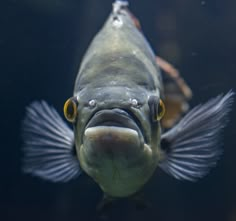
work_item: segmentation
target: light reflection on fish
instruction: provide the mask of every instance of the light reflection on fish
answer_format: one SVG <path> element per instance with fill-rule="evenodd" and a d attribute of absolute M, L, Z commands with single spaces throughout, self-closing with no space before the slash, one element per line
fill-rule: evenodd
<path fill-rule="evenodd" d="M 80 175 L 83 171 L 95 180 L 105 194 L 111 197 L 127 197 L 137 193 L 150 178 L 158 166 L 166 172 L 177 179 L 193 181 L 204 176 L 216 163 L 222 151 L 220 147 L 220 139 L 222 130 L 226 124 L 226 119 L 232 103 L 233 91 L 229 92 L 225 95 L 220 95 L 204 104 L 194 108 L 188 113 L 174 126 L 166 132 L 162 133 L 160 121 L 165 113 L 164 96 L 164 89 L 160 71 L 156 63 L 155 56 L 141 32 L 136 28 L 130 14 L 126 9 L 127 1 L 116 1 L 113 5 L 113 10 L 102 29 L 96 36 L 90 46 L 82 62 L 75 84 L 73 97 L 67 100 L 64 107 L 64 113 L 67 120 L 73 124 L 74 132 L 67 126 L 56 111 L 44 101 L 32 103 L 27 109 L 27 113 L 23 123 L 24 153 L 23 168 L 26 172 L 54 182 L 66 182 Z"/>

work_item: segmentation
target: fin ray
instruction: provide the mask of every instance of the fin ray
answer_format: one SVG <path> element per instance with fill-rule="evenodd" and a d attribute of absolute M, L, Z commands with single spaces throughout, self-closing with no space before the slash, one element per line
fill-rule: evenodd
<path fill-rule="evenodd" d="M 73 132 L 64 122 L 54 108 L 50 106 L 44 101 L 40 102 L 33 102 L 29 107 L 28 105 L 26 115 L 22 125 L 22 135 L 24 143 L 23 150 L 24 154 L 23 163 L 23 171 L 54 182 L 66 182 L 80 175 L 81 171 L 78 160 L 74 154 L 74 137 Z"/>
<path fill-rule="evenodd" d="M 234 92 L 230 91 L 225 95 L 220 95 L 213 99 L 202 105 L 199 105 L 194 108 L 174 127 L 162 135 L 161 140 L 164 141 L 163 145 L 168 143 L 169 147 L 165 159 L 160 163 L 160 167 L 169 174 L 178 179 L 194 181 L 197 179 L 202 177 L 207 174 L 212 167 L 216 165 L 216 163 L 223 151 L 220 147 L 222 143 L 221 140 L 221 133 L 227 122 L 227 117 L 233 101 Z M 164 151 L 166 149 L 162 147 Z"/>

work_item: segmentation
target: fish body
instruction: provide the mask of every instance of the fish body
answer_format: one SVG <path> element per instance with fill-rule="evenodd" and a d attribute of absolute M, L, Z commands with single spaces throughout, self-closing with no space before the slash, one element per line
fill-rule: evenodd
<path fill-rule="evenodd" d="M 34 102 L 27 109 L 27 113 L 22 126 L 24 145 L 24 153 L 23 168 L 25 172 L 56 182 L 65 182 L 79 176 L 83 171 L 95 180 L 104 193 L 112 197 L 127 197 L 136 194 L 150 178 L 158 166 L 171 175 L 178 179 L 194 181 L 204 176 L 216 163 L 222 151 L 220 147 L 220 141 L 222 130 L 226 124 L 226 120 L 232 103 L 233 91 L 229 92 L 225 95 L 220 95 L 204 104 L 194 108 L 171 129 L 163 134 L 160 121 L 165 111 L 163 100 L 164 96 L 164 89 L 160 70 L 156 63 L 155 56 L 144 36 L 136 27 L 126 7 L 127 3 L 123 1 L 116 1 L 113 5 L 113 10 L 100 32 L 96 35 L 84 57 L 78 74 L 75 83 L 73 96 L 65 103 L 64 110 L 66 119 L 73 124 L 74 132 L 69 128 L 53 108 L 45 102 Z"/>
<path fill-rule="evenodd" d="M 79 114 L 75 128 L 76 146 L 81 167 L 99 184 L 103 191 L 110 195 L 118 197 L 130 195 L 134 193 L 144 185 L 153 173 L 158 163 L 158 159 L 161 155 L 159 146 L 160 140 L 160 126 L 158 122 L 151 122 L 148 101 L 148 97 L 155 96 L 158 101 L 161 95 L 162 82 L 159 69 L 156 64 L 154 54 L 143 36 L 135 26 L 128 12 L 125 8 L 120 8 L 118 12 L 112 12 L 101 31 L 95 37 L 84 58 L 75 83 L 74 96 L 78 98 L 79 102 L 78 109 Z M 90 101 L 95 102 L 92 108 L 89 104 Z"/>

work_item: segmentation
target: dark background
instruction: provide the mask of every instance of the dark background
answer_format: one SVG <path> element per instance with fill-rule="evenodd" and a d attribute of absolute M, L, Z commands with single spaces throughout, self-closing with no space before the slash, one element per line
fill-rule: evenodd
<path fill-rule="evenodd" d="M 98 220 L 95 210 L 96 205 L 103 195 L 97 185 L 83 174 L 79 179 L 66 184 L 54 184 L 22 174 L 20 168 L 21 151 L 20 124 L 23 117 L 25 106 L 35 99 L 45 99 L 51 104 L 62 114 L 62 108 L 66 99 L 72 95 L 73 85 L 81 59 L 92 38 L 99 29 L 110 12 L 112 0 L 16 0 L 2 1 L 0 3 L 0 92 L 1 96 L 0 107 L 1 112 L 0 185 L 0 220 L 30 220 L 34 221 L 61 220 Z M 204 1 L 196 0 L 152 0 L 138 1 L 130 0 L 130 9 L 140 20 L 143 30 L 155 52 L 176 66 L 192 88 L 194 95 L 191 105 L 193 106 L 236 86 L 236 0 L 208 0 Z M 235 127 L 236 121 L 234 105 L 228 126 L 224 132 L 224 154 L 217 166 L 208 176 L 196 183 L 180 182 L 158 170 L 144 190 L 147 198 L 152 202 L 152 206 L 143 211 L 137 211 L 133 205 L 125 201 L 116 204 L 112 210 L 109 220 L 202 221 L 212 220 L 217 221 L 236 221 L 236 156 Z"/>

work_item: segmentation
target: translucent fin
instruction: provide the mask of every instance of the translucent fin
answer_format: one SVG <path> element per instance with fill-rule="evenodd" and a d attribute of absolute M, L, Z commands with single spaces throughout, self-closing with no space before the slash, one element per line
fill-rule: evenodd
<path fill-rule="evenodd" d="M 64 122 L 54 108 L 49 106 L 46 102 L 42 101 L 43 102 L 33 102 L 27 109 L 26 117 L 23 121 L 22 130 L 24 144 L 23 149 L 24 153 L 23 164 L 23 171 L 54 182 L 66 182 L 78 176 L 81 171 L 79 166 L 79 162 L 75 156 L 73 147 L 74 145 L 74 137 L 73 132 Z"/>
<path fill-rule="evenodd" d="M 160 165 L 161 168 L 169 174 L 178 179 L 193 181 L 206 175 L 209 171 L 211 167 L 215 166 L 218 159 L 222 152 L 220 147 L 222 143 L 221 140 L 221 133 L 227 122 L 227 116 L 233 101 L 233 92 L 229 91 L 225 96 L 221 95 L 209 101 L 203 105 L 200 105 L 191 110 L 175 127 L 162 135 L 161 140 L 162 148 L 166 153 L 166 157 Z"/>

